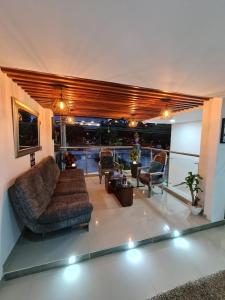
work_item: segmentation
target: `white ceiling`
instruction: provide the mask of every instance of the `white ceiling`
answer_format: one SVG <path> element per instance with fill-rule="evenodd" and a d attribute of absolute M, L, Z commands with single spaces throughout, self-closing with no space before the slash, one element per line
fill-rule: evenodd
<path fill-rule="evenodd" d="M 225 95 L 225 0 L 63 0 L 0 0 L 0 65 L 80 77 L 103 80 L 188 93 L 200 95 Z"/>

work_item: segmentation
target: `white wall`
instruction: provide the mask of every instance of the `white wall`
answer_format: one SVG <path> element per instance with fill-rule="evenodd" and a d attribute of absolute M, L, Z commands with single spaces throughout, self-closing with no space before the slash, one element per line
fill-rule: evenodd
<path fill-rule="evenodd" d="M 10 79 L 0 71 L 0 279 L 2 276 L 2 268 L 3 264 L 16 242 L 21 232 L 21 230 L 16 220 L 7 196 L 7 190 L 17 176 L 30 168 L 29 154 L 20 158 L 15 158 L 14 150 L 13 129 L 12 118 L 11 97 L 13 96 L 22 102 L 39 112 L 41 121 L 40 136 L 42 150 L 35 153 L 36 163 L 40 161 L 43 158 L 49 155 L 53 155 L 53 145 L 51 137 L 51 119 L 52 113 L 50 110 L 44 109 L 37 103 Z"/>
<path fill-rule="evenodd" d="M 171 151 L 175 151 L 196 154 L 200 154 L 201 133 L 202 125 L 201 121 L 196 121 L 194 122 L 180 123 L 172 125 L 171 134 Z M 199 159 L 194 157 L 181 155 L 177 154 L 171 154 L 169 164 L 169 182 L 172 187 L 177 184 L 183 181 L 189 171 L 196 173 L 198 172 L 198 165 Z M 177 192 L 186 198 L 190 200 L 191 199 L 190 194 L 187 188 L 183 185 L 181 186 L 175 187 L 176 192 Z"/>
<path fill-rule="evenodd" d="M 202 123 L 200 119 L 199 121 L 184 123 L 173 124 L 172 126 L 171 133 L 171 151 L 187 152 L 188 153 L 199 154 L 200 150 L 201 135 Z"/>
<path fill-rule="evenodd" d="M 225 208 L 225 144 L 220 144 L 220 140 L 221 126 L 222 118 L 225 118 L 225 99 L 219 98 L 214 98 L 204 104 L 203 119 L 203 126 L 201 147 L 200 164 L 200 173 L 203 178 L 203 184 L 202 186 L 203 190 L 202 199 L 204 202 L 204 212 L 209 220 L 214 221 L 224 220 Z"/>

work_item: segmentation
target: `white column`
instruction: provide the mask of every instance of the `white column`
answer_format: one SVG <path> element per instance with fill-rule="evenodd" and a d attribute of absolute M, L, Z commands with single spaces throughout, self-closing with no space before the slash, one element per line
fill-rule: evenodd
<path fill-rule="evenodd" d="M 203 192 L 201 197 L 204 202 L 204 212 L 209 220 L 214 221 L 223 220 L 225 212 L 225 144 L 220 144 L 220 139 L 222 118 L 225 118 L 225 101 L 221 98 L 214 98 L 204 104 L 203 112 L 201 144 L 200 155 L 199 172 L 203 179 Z"/>

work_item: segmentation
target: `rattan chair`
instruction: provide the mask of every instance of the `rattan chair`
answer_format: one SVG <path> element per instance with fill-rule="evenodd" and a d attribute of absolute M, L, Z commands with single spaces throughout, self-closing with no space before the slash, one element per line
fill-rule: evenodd
<path fill-rule="evenodd" d="M 150 197 L 152 189 L 155 185 L 156 186 L 160 187 L 163 194 L 163 190 L 164 184 L 163 186 L 165 171 L 165 167 L 167 163 L 167 153 L 162 151 L 154 157 L 153 161 L 151 162 L 150 166 L 144 167 L 140 167 L 138 168 L 137 179 L 137 187 L 139 187 L 139 183 L 141 182 L 143 184 L 148 186 L 148 196 Z"/>

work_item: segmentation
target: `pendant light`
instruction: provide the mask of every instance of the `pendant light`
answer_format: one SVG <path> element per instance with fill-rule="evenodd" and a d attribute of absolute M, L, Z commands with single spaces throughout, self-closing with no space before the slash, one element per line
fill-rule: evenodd
<path fill-rule="evenodd" d="M 70 125 L 74 125 L 76 120 L 75 121 L 75 117 L 71 116 L 67 116 L 66 120 L 66 124 Z"/>
<path fill-rule="evenodd" d="M 134 114 L 132 114 L 132 116 L 128 124 L 129 127 L 133 128 L 137 126 L 137 122 L 134 117 Z"/>
<path fill-rule="evenodd" d="M 170 117 L 171 113 L 171 112 L 168 108 L 167 106 L 163 112 L 163 118 L 166 119 Z"/>
<path fill-rule="evenodd" d="M 58 98 L 53 102 L 52 109 L 54 113 L 54 114 L 59 115 L 67 115 L 71 112 L 70 111 L 69 105 L 67 100 L 63 98 L 63 86 L 61 86 L 61 94 L 60 98 Z"/>
<path fill-rule="evenodd" d="M 171 114 L 171 110 L 169 108 L 168 103 L 172 102 L 170 101 L 172 100 L 167 98 L 165 99 L 161 99 L 161 103 L 162 102 L 166 104 L 164 109 L 162 111 L 162 115 L 163 119 L 167 119 L 170 118 Z"/>

